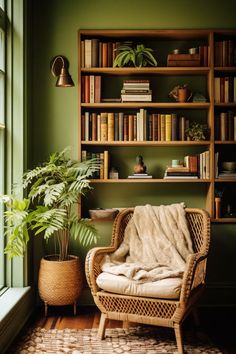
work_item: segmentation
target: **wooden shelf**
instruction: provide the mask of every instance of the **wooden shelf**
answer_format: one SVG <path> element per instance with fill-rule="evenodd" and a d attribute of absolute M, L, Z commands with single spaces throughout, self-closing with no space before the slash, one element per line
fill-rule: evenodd
<path fill-rule="evenodd" d="M 93 68 L 81 68 L 81 73 L 89 75 L 94 74 L 98 74 L 103 75 L 101 74 L 112 75 L 166 75 L 207 75 L 210 71 L 210 67 L 160 67 L 134 68 L 126 67 L 122 68 L 104 67 L 95 67 Z"/>
<path fill-rule="evenodd" d="M 194 103 L 196 102 L 185 103 L 171 102 L 169 103 L 165 102 L 161 103 L 153 102 L 127 102 L 123 103 L 117 102 L 107 103 L 103 102 L 101 103 L 83 103 L 82 102 L 81 107 L 89 109 L 96 108 L 100 109 L 102 108 L 106 109 L 107 108 L 114 108 L 118 109 L 123 108 L 132 108 L 136 109 L 143 108 L 157 108 L 176 109 L 207 109 L 210 107 L 210 103 L 206 102 L 207 103 Z"/>
<path fill-rule="evenodd" d="M 214 180 L 216 181 L 214 182 L 220 183 L 224 183 L 228 182 L 235 183 L 236 182 L 236 178 L 219 178 Z"/>
<path fill-rule="evenodd" d="M 232 107 L 236 107 L 236 103 L 232 102 L 228 102 L 230 103 L 215 103 L 215 107 L 230 107 L 228 108 Z"/>
<path fill-rule="evenodd" d="M 236 72 L 236 67 L 215 67 L 214 69 L 215 71 L 221 73 L 219 72 L 226 73 Z"/>
<path fill-rule="evenodd" d="M 205 146 L 210 145 L 210 141 L 113 141 L 109 142 L 105 141 L 81 141 L 82 146 L 83 145 L 104 146 L 171 146 L 175 147 L 180 146 Z"/>
<path fill-rule="evenodd" d="M 165 170 L 166 161 L 172 159 L 176 152 L 177 157 L 185 151 L 186 155 L 192 151 L 202 152 L 209 149 L 210 163 L 210 179 L 165 179 L 161 178 L 145 179 L 133 179 L 123 178 L 116 180 L 108 180 L 92 179 L 90 183 L 99 184 L 114 185 L 112 192 L 117 184 L 128 184 L 132 183 L 145 185 L 166 183 L 181 184 L 181 189 L 187 184 L 191 183 L 190 190 L 198 183 L 204 184 L 205 207 L 212 217 L 212 221 L 216 223 L 236 223 L 236 218 L 228 218 L 214 219 L 215 212 L 214 195 L 216 189 L 226 187 L 234 190 L 236 178 L 215 179 L 215 170 L 214 151 L 220 151 L 219 161 L 221 162 L 226 152 L 234 149 L 236 141 L 224 141 L 216 140 L 214 135 L 216 123 L 215 113 L 231 110 L 236 110 L 236 102 L 222 103 L 214 103 L 214 77 L 236 76 L 236 66 L 226 67 L 214 66 L 215 42 L 231 38 L 236 38 L 236 30 L 174 30 L 79 30 L 79 49 L 82 41 L 89 39 L 96 39 L 100 42 L 115 43 L 127 40 L 135 42 L 141 41 L 157 51 L 159 45 L 166 44 L 165 53 L 171 53 L 172 48 L 179 48 L 173 46 L 179 41 L 184 42 L 187 49 L 191 47 L 186 45 L 203 46 L 208 46 L 208 66 L 192 67 L 166 67 L 167 57 L 158 58 L 162 66 L 156 67 L 131 67 L 113 68 L 109 55 L 108 60 L 110 67 L 104 67 L 80 68 L 82 61 L 79 55 L 79 78 L 91 75 L 101 75 L 101 85 L 105 85 L 100 92 L 103 99 L 109 96 L 119 100 L 96 103 L 85 103 L 79 102 L 79 118 L 87 113 L 92 116 L 93 112 L 98 115 L 103 112 L 112 113 L 121 112 L 125 115 L 136 115 L 141 108 L 145 109 L 147 114 L 168 114 L 176 113 L 178 117 L 185 114 L 190 123 L 195 120 L 207 122 L 211 132 L 210 140 L 200 141 L 81 141 L 79 145 L 79 154 L 83 150 L 91 153 L 98 154 L 107 151 L 112 164 L 122 171 L 123 161 L 123 156 L 118 158 L 118 154 L 125 148 L 125 153 L 130 154 L 135 148 L 144 154 L 148 153 L 157 155 L 157 165 L 158 163 L 158 154 L 164 152 L 160 161 L 163 165 L 161 170 Z M 156 84 L 150 87 L 153 91 L 153 100 L 164 100 L 164 102 L 119 102 L 120 97 L 117 87 L 110 91 L 110 86 L 118 82 L 120 88 L 124 79 L 139 79 L 155 80 Z M 170 89 L 181 82 L 181 77 L 189 84 L 190 88 L 192 83 L 199 82 L 199 93 L 201 89 L 205 97 L 209 97 L 209 102 L 190 102 L 180 103 L 167 97 Z M 166 92 L 162 92 L 160 84 L 164 83 Z M 81 94 L 81 87 L 79 84 L 79 100 L 85 93 Z M 86 137 L 92 137 L 91 131 L 86 132 Z M 148 156 L 145 155 L 145 162 L 149 163 Z M 78 131 L 81 135 L 81 125 Z M 159 186 L 153 186 L 153 191 Z M 86 61 L 84 55 L 82 63 Z M 168 150 L 162 150 L 168 146 Z M 95 132 L 93 137 L 97 138 Z M 86 130 L 89 124 L 86 123 Z"/>
<path fill-rule="evenodd" d="M 216 142 L 215 140 L 215 144 L 222 145 L 227 145 L 236 144 L 236 141 L 221 141 L 217 140 Z"/>
<path fill-rule="evenodd" d="M 99 184 L 104 183 L 108 184 L 112 184 L 135 183 L 208 183 L 212 182 L 210 180 L 196 179 L 151 179 L 131 179 L 125 178 L 127 179 L 109 179 L 105 180 L 97 179 L 90 179 L 91 183 Z"/>
<path fill-rule="evenodd" d="M 236 218 L 220 218 L 218 219 L 212 219 L 211 221 L 214 223 L 234 223 L 236 222 Z"/>

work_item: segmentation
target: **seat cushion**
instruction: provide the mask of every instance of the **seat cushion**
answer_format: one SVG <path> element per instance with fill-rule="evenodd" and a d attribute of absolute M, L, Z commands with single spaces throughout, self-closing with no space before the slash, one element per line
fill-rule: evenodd
<path fill-rule="evenodd" d="M 182 280 L 181 278 L 168 278 L 160 280 L 153 282 L 139 283 L 126 277 L 122 275 L 115 275 L 105 272 L 101 272 L 98 277 L 96 281 L 98 286 L 102 289 L 108 292 L 134 296 L 147 297 L 169 299 L 179 299 L 180 291 Z"/>

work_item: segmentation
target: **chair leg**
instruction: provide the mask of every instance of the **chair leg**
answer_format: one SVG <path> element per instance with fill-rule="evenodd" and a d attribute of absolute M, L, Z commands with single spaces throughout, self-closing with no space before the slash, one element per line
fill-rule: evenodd
<path fill-rule="evenodd" d="M 131 326 L 129 324 L 131 323 L 128 321 L 123 321 L 123 329 L 127 329 Z"/>
<path fill-rule="evenodd" d="M 184 354 L 183 342 L 183 338 L 181 325 L 177 324 L 175 324 L 174 327 L 176 340 L 177 344 L 178 354 Z"/>
<path fill-rule="evenodd" d="M 105 337 L 105 330 L 107 319 L 107 315 L 103 313 L 101 313 L 101 315 L 98 331 L 98 336 L 100 339 L 104 339 Z"/>

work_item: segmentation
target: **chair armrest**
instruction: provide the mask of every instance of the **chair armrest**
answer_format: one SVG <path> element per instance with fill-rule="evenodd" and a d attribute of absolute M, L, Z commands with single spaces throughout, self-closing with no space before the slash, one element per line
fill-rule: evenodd
<path fill-rule="evenodd" d="M 92 294 L 94 295 L 99 289 L 96 283 L 96 279 L 101 272 L 101 268 L 100 265 L 103 258 L 106 254 L 111 253 L 115 251 L 115 247 L 114 247 L 108 246 L 110 247 L 96 247 L 91 249 L 87 254 L 85 261 L 85 271 L 88 284 L 90 286 Z"/>
<path fill-rule="evenodd" d="M 196 253 L 188 256 L 186 264 L 186 268 L 184 273 L 183 278 L 180 296 L 180 302 L 186 303 L 190 295 L 192 290 L 196 288 L 197 286 L 205 284 L 206 266 L 207 257 L 207 253 Z"/>

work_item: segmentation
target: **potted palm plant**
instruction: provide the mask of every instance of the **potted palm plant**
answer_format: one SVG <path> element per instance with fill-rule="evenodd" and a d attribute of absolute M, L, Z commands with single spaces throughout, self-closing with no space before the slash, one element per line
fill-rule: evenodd
<path fill-rule="evenodd" d="M 47 314 L 47 305 L 61 305 L 74 304 L 74 307 L 82 289 L 82 272 L 80 268 L 79 258 L 69 254 L 69 242 L 71 237 L 78 240 L 83 245 L 87 245 L 97 241 L 96 229 L 86 220 L 79 217 L 76 206 L 79 202 L 80 196 L 85 195 L 91 188 L 89 179 L 99 168 L 99 162 L 95 159 L 80 162 L 67 157 L 67 148 L 61 152 L 52 154 L 47 162 L 25 173 L 23 177 L 23 188 L 26 192 L 27 197 L 23 199 L 18 199 L 10 195 L 0 196 L 0 200 L 4 202 L 6 209 L 5 213 L 7 244 L 4 252 L 10 257 L 21 256 L 26 251 L 27 245 L 31 235 L 37 236 L 43 233 L 45 240 L 55 236 L 58 247 L 56 254 L 44 257 L 41 261 L 40 266 L 38 284 L 40 297 L 45 302 L 45 311 Z"/>

